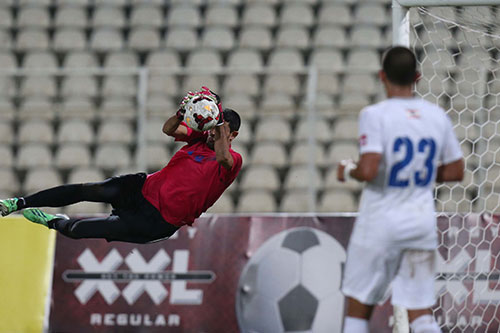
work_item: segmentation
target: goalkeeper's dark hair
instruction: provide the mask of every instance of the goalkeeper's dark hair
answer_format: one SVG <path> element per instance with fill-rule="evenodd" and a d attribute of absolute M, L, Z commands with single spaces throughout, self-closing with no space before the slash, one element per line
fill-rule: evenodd
<path fill-rule="evenodd" d="M 385 51 L 382 57 L 382 68 L 390 82 L 401 86 L 405 86 L 414 83 L 417 77 L 417 63 L 415 55 L 410 49 L 402 46 L 394 46 Z"/>
<path fill-rule="evenodd" d="M 229 127 L 231 132 L 240 130 L 239 129 L 241 124 L 241 119 L 238 113 L 234 110 L 229 108 L 225 108 L 223 111 L 223 120 L 229 123 Z"/>

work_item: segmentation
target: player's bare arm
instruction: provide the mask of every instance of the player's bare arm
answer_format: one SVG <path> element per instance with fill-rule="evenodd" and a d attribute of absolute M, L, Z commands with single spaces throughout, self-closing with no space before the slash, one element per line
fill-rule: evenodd
<path fill-rule="evenodd" d="M 172 137 L 179 138 L 187 135 L 188 131 L 186 126 L 182 125 L 182 118 L 178 117 L 177 115 L 173 115 L 164 123 L 162 131 L 167 135 Z"/>
<path fill-rule="evenodd" d="M 464 174 L 464 169 L 465 167 L 463 158 L 458 160 L 447 164 L 442 165 L 438 167 L 437 172 L 436 182 L 440 182 L 459 181 L 463 180 Z"/>
<path fill-rule="evenodd" d="M 371 181 L 377 176 L 378 170 L 382 155 L 378 153 L 366 153 L 361 155 L 360 160 L 356 165 L 352 162 L 344 161 L 339 164 L 337 171 L 337 179 L 342 182 L 346 181 L 346 167 L 349 176 L 361 182 L 366 181 Z"/>
<path fill-rule="evenodd" d="M 229 123 L 226 122 L 220 126 L 216 126 L 214 130 L 214 149 L 216 154 L 216 158 L 217 162 L 225 168 L 229 170 L 232 168 L 234 161 L 232 156 L 229 150 L 230 146 L 231 138 L 232 135 L 229 127 Z"/>

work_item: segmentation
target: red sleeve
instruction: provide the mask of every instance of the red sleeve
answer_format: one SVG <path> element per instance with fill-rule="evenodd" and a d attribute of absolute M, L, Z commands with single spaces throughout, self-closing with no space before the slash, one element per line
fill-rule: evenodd
<path fill-rule="evenodd" d="M 238 153 L 231 149 L 230 152 L 233 158 L 233 165 L 229 173 L 235 178 L 238 174 L 241 169 L 242 165 L 242 156 Z"/>
<path fill-rule="evenodd" d="M 175 140 L 176 141 L 191 143 L 195 141 L 205 141 L 208 135 L 208 132 L 199 132 L 194 130 L 187 126 L 188 125 L 184 122 L 180 122 L 182 126 L 186 127 L 187 131 L 187 135 L 183 136 L 176 137 Z"/>

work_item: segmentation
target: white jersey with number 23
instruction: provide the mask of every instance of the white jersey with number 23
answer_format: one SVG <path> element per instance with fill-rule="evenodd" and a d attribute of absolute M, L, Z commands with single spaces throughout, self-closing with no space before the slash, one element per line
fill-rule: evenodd
<path fill-rule="evenodd" d="M 451 122 L 443 110 L 438 106 L 419 98 L 392 98 L 367 107 L 361 111 L 359 123 L 360 154 L 369 153 L 380 153 L 382 157 L 376 178 L 372 181 L 366 183 L 362 193 L 359 216 L 356 223 L 356 227 L 351 241 L 366 245 L 378 243 L 382 241 L 391 243 L 397 247 L 423 249 L 433 249 L 437 246 L 436 223 L 433 195 L 437 169 L 440 164 L 446 164 L 462 159 L 461 148 L 453 130 Z"/>

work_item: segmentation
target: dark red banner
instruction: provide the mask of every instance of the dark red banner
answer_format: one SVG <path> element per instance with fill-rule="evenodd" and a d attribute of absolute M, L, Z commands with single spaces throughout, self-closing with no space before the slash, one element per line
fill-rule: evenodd
<path fill-rule="evenodd" d="M 341 332 L 344 310 L 344 299 L 339 290 L 346 248 L 354 221 L 352 217 L 314 216 L 269 216 L 255 217 L 223 216 L 198 219 L 193 228 L 183 228 L 170 240 L 147 245 L 142 245 L 96 240 L 72 240 L 58 234 L 55 259 L 50 322 L 50 332 L 207 332 L 244 332 L 248 331 L 276 333 L 290 331 Z M 493 218 L 474 217 L 465 218 L 441 218 L 438 223 L 440 240 L 437 292 L 439 296 L 436 314 L 445 332 L 497 332 L 499 315 L 496 305 L 500 297 L 498 287 L 498 221 Z M 390 332 L 392 309 L 387 302 L 375 311 L 370 327 L 376 332 Z"/>

